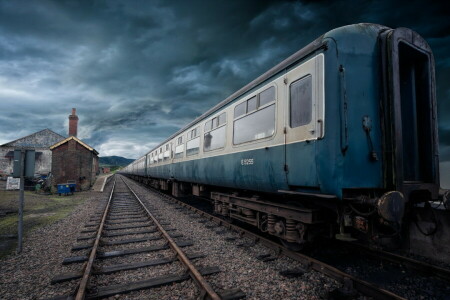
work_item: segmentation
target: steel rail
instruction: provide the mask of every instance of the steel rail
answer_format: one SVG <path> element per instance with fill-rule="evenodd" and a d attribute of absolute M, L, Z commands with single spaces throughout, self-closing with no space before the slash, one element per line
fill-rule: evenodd
<path fill-rule="evenodd" d="M 105 209 L 103 214 L 102 219 L 97 232 L 95 241 L 89 256 L 89 258 L 84 270 L 82 279 L 78 288 L 75 299 L 78 300 L 84 300 L 88 283 L 91 273 L 93 265 L 97 252 L 98 247 L 100 242 L 100 238 L 103 230 L 104 225 L 107 215 L 111 202 L 115 187 L 116 182 L 116 178 L 114 178 L 113 186 Z"/>
<path fill-rule="evenodd" d="M 366 281 L 359 279 L 336 268 L 320 261 L 300 253 L 291 251 L 279 244 L 240 227 L 232 224 L 222 219 L 205 212 L 181 201 L 169 195 L 160 192 L 150 187 L 146 186 L 147 189 L 169 200 L 177 203 L 201 215 L 222 226 L 238 232 L 243 236 L 247 236 L 263 244 L 268 247 L 277 251 L 277 252 L 300 262 L 307 267 L 326 275 L 342 283 L 350 281 L 352 284 L 353 288 L 364 295 L 377 299 L 386 299 L 406 300 L 406 299 Z"/>
<path fill-rule="evenodd" d="M 184 253 L 170 236 L 167 232 L 159 223 L 153 215 L 147 208 L 136 194 L 131 188 L 125 181 L 122 176 L 121 178 L 130 191 L 135 197 L 139 202 L 146 212 L 149 217 L 150 217 L 161 233 L 168 242 L 169 246 L 175 251 L 179 260 L 187 267 L 192 278 L 197 284 L 209 297 L 209 299 L 216 300 L 220 300 L 221 298 L 213 289 Z"/>

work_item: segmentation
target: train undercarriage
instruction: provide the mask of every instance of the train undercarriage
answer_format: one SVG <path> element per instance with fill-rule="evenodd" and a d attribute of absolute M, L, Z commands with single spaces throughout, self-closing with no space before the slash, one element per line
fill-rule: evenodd
<path fill-rule="evenodd" d="M 346 193 L 346 197 L 343 202 L 334 197 L 301 196 L 294 194 L 254 194 L 250 192 L 242 191 L 237 192 L 219 187 L 208 186 L 199 184 L 132 176 L 132 178 L 144 184 L 171 194 L 176 197 L 195 196 L 209 200 L 215 214 L 250 225 L 257 228 L 261 231 L 278 238 L 293 250 L 299 250 L 305 245 L 319 237 L 325 237 L 348 241 L 362 241 L 366 244 L 384 247 L 395 248 L 401 247 L 402 239 L 406 233 L 404 223 L 409 217 L 410 207 L 400 192 L 394 191 L 387 192 L 377 191 L 351 191 Z"/>

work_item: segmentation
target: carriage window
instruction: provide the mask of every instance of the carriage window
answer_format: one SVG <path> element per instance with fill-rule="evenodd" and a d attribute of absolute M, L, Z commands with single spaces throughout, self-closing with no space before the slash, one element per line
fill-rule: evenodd
<path fill-rule="evenodd" d="M 198 135 L 199 137 L 199 131 L 200 133 L 199 127 L 197 127 L 188 132 L 187 139 L 190 140 L 196 138 Z"/>
<path fill-rule="evenodd" d="M 188 132 L 188 141 L 186 144 L 186 154 L 187 156 L 194 155 L 199 153 L 200 141 L 199 132 L 200 134 L 200 127 L 197 127 Z"/>
<path fill-rule="evenodd" d="M 205 129 L 204 127 L 205 132 L 211 130 L 212 128 L 212 120 L 209 121 L 205 123 Z"/>
<path fill-rule="evenodd" d="M 184 149 L 184 144 L 180 144 L 182 145 L 178 145 L 175 149 L 175 158 L 181 158 L 183 157 Z"/>
<path fill-rule="evenodd" d="M 256 110 L 257 108 L 257 97 L 255 96 L 253 97 L 248 100 L 247 101 L 247 113 L 249 113 Z"/>
<path fill-rule="evenodd" d="M 293 128 L 309 124 L 312 118 L 312 76 L 308 74 L 308 76 L 294 82 L 290 86 L 290 127 Z"/>
<path fill-rule="evenodd" d="M 233 142 L 235 145 L 272 136 L 275 131 L 275 104 L 273 103 L 275 100 L 275 87 L 272 86 L 255 96 L 240 104 L 235 107 L 235 118 L 233 130 Z M 272 102 L 273 104 L 266 106 Z M 259 106 L 258 103 L 258 98 L 259 100 Z"/>
<path fill-rule="evenodd" d="M 204 151 L 209 151 L 225 147 L 226 135 L 226 126 L 224 126 L 226 123 L 226 113 L 222 113 L 222 114 L 212 120 L 212 130 L 208 130 L 204 135 Z M 207 122 L 208 123 L 211 121 Z"/>
<path fill-rule="evenodd" d="M 213 117 L 212 123 L 212 127 L 213 129 L 218 127 L 218 117 L 214 118 Z"/>
<path fill-rule="evenodd" d="M 226 134 L 226 126 L 222 126 L 218 128 L 206 133 L 204 137 L 204 151 L 209 151 L 217 149 L 222 148 L 225 146 Z"/>
<path fill-rule="evenodd" d="M 197 137 L 187 142 L 187 148 L 186 155 L 189 156 L 194 155 L 199 153 L 200 139 L 200 137 Z"/>
<path fill-rule="evenodd" d="M 170 144 L 167 144 L 165 147 L 165 151 L 163 155 L 163 157 L 164 161 L 165 161 L 171 158 L 171 155 Z"/>
<path fill-rule="evenodd" d="M 177 140 L 175 150 L 174 158 L 182 158 L 184 153 L 184 147 L 183 140 L 183 136 L 181 136 L 177 138 Z"/>
<path fill-rule="evenodd" d="M 259 94 L 259 107 L 263 106 L 275 100 L 275 89 L 273 86 Z"/>
<path fill-rule="evenodd" d="M 219 115 L 219 122 L 218 126 L 220 126 L 226 123 L 226 113 L 221 113 L 223 114 Z"/>
<path fill-rule="evenodd" d="M 275 126 L 275 104 L 269 106 L 247 115 L 239 119 L 234 122 L 234 129 L 233 142 L 235 145 L 254 140 L 256 140 L 272 136 L 274 134 Z"/>
<path fill-rule="evenodd" d="M 236 118 L 245 114 L 246 112 L 246 104 L 247 106 L 246 102 L 244 102 L 240 104 L 235 107 L 234 112 L 234 118 Z"/>

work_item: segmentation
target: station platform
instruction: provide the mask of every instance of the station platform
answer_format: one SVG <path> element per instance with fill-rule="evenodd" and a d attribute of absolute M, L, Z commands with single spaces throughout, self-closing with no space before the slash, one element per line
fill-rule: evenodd
<path fill-rule="evenodd" d="M 103 192 L 105 186 L 108 178 L 114 174 L 106 174 L 108 175 L 104 175 L 97 177 L 97 178 L 94 184 L 91 189 L 94 191 Z"/>

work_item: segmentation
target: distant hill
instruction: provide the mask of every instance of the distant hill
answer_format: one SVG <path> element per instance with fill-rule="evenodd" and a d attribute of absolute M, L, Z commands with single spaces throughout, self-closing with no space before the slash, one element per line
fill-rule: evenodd
<path fill-rule="evenodd" d="M 129 164 L 135 160 L 136 159 L 130 159 L 118 156 L 107 156 L 105 157 L 101 157 L 99 158 L 99 162 L 100 166 L 125 166 Z"/>

